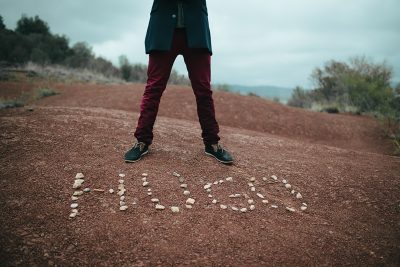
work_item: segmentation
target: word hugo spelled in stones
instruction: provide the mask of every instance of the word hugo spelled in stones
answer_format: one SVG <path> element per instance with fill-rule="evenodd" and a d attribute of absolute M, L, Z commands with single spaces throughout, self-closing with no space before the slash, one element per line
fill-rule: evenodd
<path fill-rule="evenodd" d="M 307 203 L 302 202 L 298 209 L 292 206 L 281 203 L 273 203 L 273 201 L 268 199 L 268 195 L 258 190 L 260 186 L 271 184 L 281 184 L 289 193 L 296 202 L 303 198 L 303 195 L 285 179 L 280 180 L 275 174 L 270 177 L 262 177 L 259 182 L 254 176 L 248 179 L 249 194 L 233 192 L 224 198 L 238 201 L 243 198 L 243 203 L 238 205 L 224 203 L 213 194 L 214 187 L 220 187 L 234 182 L 233 176 L 206 183 L 203 187 L 205 193 L 210 201 L 210 204 L 222 210 L 228 210 L 241 213 L 253 212 L 259 207 L 263 206 L 273 209 L 283 208 L 287 211 L 292 213 L 297 211 L 302 212 L 306 211 L 308 207 Z M 118 186 L 116 191 L 112 188 L 108 189 L 94 189 L 86 188 L 82 190 L 80 189 L 85 181 L 85 176 L 81 173 L 77 173 L 75 177 L 72 187 L 75 190 L 71 197 L 72 204 L 70 204 L 71 212 L 69 218 L 75 218 L 79 212 L 78 198 L 86 193 L 95 192 L 107 192 L 110 194 L 117 192 L 119 199 L 119 211 L 127 211 L 129 207 L 126 195 L 127 190 L 125 186 L 125 174 L 119 174 Z M 192 209 L 197 202 L 195 197 L 191 195 L 189 185 L 184 176 L 174 171 L 171 175 L 175 176 L 184 196 L 181 201 L 182 208 L 176 203 L 168 207 L 172 213 L 178 213 L 185 209 Z M 148 173 L 143 173 L 140 180 L 142 187 L 150 198 L 149 199 L 155 210 L 160 211 L 166 210 L 166 206 L 162 202 L 159 197 L 153 196 L 152 185 Z M 131 204 L 136 205 L 136 200 Z"/>

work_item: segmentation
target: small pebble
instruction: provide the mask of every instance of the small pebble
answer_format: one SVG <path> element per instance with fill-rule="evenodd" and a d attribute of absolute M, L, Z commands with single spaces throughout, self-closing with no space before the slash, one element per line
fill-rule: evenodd
<path fill-rule="evenodd" d="M 81 186 L 84 181 L 83 179 L 77 179 L 74 181 L 73 188 L 73 189 L 77 189 L 81 187 Z"/>
<path fill-rule="evenodd" d="M 106 190 L 100 189 L 96 189 L 96 188 L 92 190 L 95 192 L 103 192 Z"/>
<path fill-rule="evenodd" d="M 190 191 L 186 190 L 182 193 L 187 196 L 190 195 Z"/>
<path fill-rule="evenodd" d="M 72 209 L 71 212 L 74 213 L 78 213 L 78 209 Z"/>
<path fill-rule="evenodd" d="M 268 204 L 270 202 L 268 200 L 264 199 L 262 201 L 263 204 Z"/>
<path fill-rule="evenodd" d="M 158 204 L 154 207 L 158 210 L 164 210 L 165 208 L 166 207 L 160 204 Z"/>
<path fill-rule="evenodd" d="M 222 204 L 221 203 L 220 208 L 224 210 L 227 209 L 227 206 Z"/>
<path fill-rule="evenodd" d="M 195 203 L 195 199 L 191 198 L 189 198 L 186 200 L 186 204 L 191 205 L 193 205 Z"/>
<path fill-rule="evenodd" d="M 219 181 L 216 181 L 212 184 L 216 185 L 219 184 Z"/>
<path fill-rule="evenodd" d="M 302 203 L 302 205 L 307 207 L 308 205 L 306 203 Z"/>
<path fill-rule="evenodd" d="M 80 179 L 84 178 L 84 177 L 83 173 L 77 173 L 75 177 L 75 179 Z"/>
<path fill-rule="evenodd" d="M 193 206 L 191 205 L 186 204 L 185 207 L 188 209 L 192 209 Z"/>
<path fill-rule="evenodd" d="M 240 211 L 244 213 L 247 212 L 247 208 L 241 208 Z"/>
<path fill-rule="evenodd" d="M 114 193 L 114 190 L 113 189 L 109 189 L 109 193 L 112 194 Z"/>
<path fill-rule="evenodd" d="M 186 180 L 182 177 L 179 177 L 179 181 L 180 183 L 184 183 L 185 181 Z"/>
<path fill-rule="evenodd" d="M 204 188 L 206 190 L 210 189 L 212 184 L 209 184 L 209 183 L 205 185 Z"/>
<path fill-rule="evenodd" d="M 208 196 L 209 198 L 213 198 L 213 197 L 210 193 Z"/>
<path fill-rule="evenodd" d="M 285 186 L 288 190 L 289 189 L 292 187 L 290 184 L 285 184 Z"/>
<path fill-rule="evenodd" d="M 179 173 L 175 172 L 173 172 L 173 175 L 177 177 L 180 177 L 181 175 Z"/>
<path fill-rule="evenodd" d="M 233 206 L 230 208 L 235 211 L 238 211 L 239 209 L 237 207 Z"/>
<path fill-rule="evenodd" d="M 248 202 L 248 204 L 254 204 L 254 200 L 253 199 L 249 199 Z"/>
<path fill-rule="evenodd" d="M 152 192 L 148 192 L 147 194 L 148 196 L 152 196 Z"/>
<path fill-rule="evenodd" d="M 307 208 L 307 206 L 302 206 L 299 208 L 303 211 L 305 211 Z"/>
<path fill-rule="evenodd" d="M 75 218 L 77 214 L 78 213 L 72 213 L 68 216 L 71 218 Z"/>
<path fill-rule="evenodd" d="M 125 176 L 126 175 L 121 173 L 120 172 L 119 177 L 124 178 Z"/>
<path fill-rule="evenodd" d="M 120 201 L 124 201 L 125 200 L 125 196 L 121 196 L 120 199 Z"/>
<path fill-rule="evenodd" d="M 206 192 L 210 193 L 212 191 L 210 187 L 209 189 L 206 190 Z"/>
<path fill-rule="evenodd" d="M 275 181 L 279 180 L 278 179 L 276 175 L 272 175 L 271 178 Z"/>
<path fill-rule="evenodd" d="M 186 184 L 181 184 L 180 187 L 186 189 L 188 185 Z"/>
<path fill-rule="evenodd" d="M 254 192 L 256 191 L 256 188 L 255 187 L 251 187 L 251 191 Z"/>
<path fill-rule="evenodd" d="M 119 209 L 120 211 L 124 211 L 128 209 L 128 206 L 124 205 L 125 206 L 121 206 Z"/>
<path fill-rule="evenodd" d="M 267 181 L 269 179 L 266 177 L 262 177 L 263 182 L 264 181 Z"/>
<path fill-rule="evenodd" d="M 157 198 L 153 198 L 152 197 L 151 202 L 156 203 L 160 202 L 159 201 L 159 199 Z"/>
<path fill-rule="evenodd" d="M 278 206 L 276 205 L 271 205 L 271 208 L 278 208 Z"/>
<path fill-rule="evenodd" d="M 217 204 L 218 201 L 215 199 L 213 199 L 212 202 L 213 204 Z"/>
<path fill-rule="evenodd" d="M 296 196 L 297 199 L 301 199 L 302 197 L 301 193 L 297 193 Z"/>
<path fill-rule="evenodd" d="M 119 191 L 116 193 L 120 196 L 124 195 L 124 194 L 126 190 L 124 189 Z"/>
<path fill-rule="evenodd" d="M 78 203 L 73 203 L 69 206 L 73 209 L 74 209 L 78 207 Z"/>
<path fill-rule="evenodd" d="M 233 181 L 233 178 L 232 177 L 228 177 L 224 180 L 229 181 L 231 181 L 229 182 Z"/>
<path fill-rule="evenodd" d="M 124 182 L 123 178 L 122 180 L 121 178 L 119 181 L 120 184 L 123 184 Z"/>
<path fill-rule="evenodd" d="M 147 191 L 150 192 L 153 190 L 150 188 L 148 188 Z"/>
<path fill-rule="evenodd" d="M 87 193 L 91 191 L 91 189 L 89 188 L 84 188 L 83 191 Z"/>
<path fill-rule="evenodd" d="M 83 195 L 84 192 L 82 191 L 75 191 L 73 194 L 73 196 L 79 196 Z"/>
<path fill-rule="evenodd" d="M 248 183 L 249 188 L 250 187 L 254 187 L 254 184 L 252 183 Z"/>
<path fill-rule="evenodd" d="M 224 181 L 225 180 L 219 180 L 219 184 L 222 184 Z"/>
<path fill-rule="evenodd" d="M 72 196 L 71 199 L 73 201 L 75 201 L 79 199 L 78 197 L 74 196 Z"/>
<path fill-rule="evenodd" d="M 171 210 L 173 213 L 178 213 L 180 211 L 179 207 L 173 206 L 172 205 Z"/>
<path fill-rule="evenodd" d="M 147 187 L 149 184 L 149 182 L 145 181 L 147 182 L 143 182 L 143 187 Z"/>
<path fill-rule="evenodd" d="M 295 194 L 295 190 L 293 190 L 292 189 L 291 194 Z"/>
<path fill-rule="evenodd" d="M 255 177 L 251 177 L 250 180 L 251 182 L 255 182 L 256 180 L 256 178 Z"/>
<path fill-rule="evenodd" d="M 282 183 L 286 184 L 287 182 L 288 181 L 284 179 L 283 181 L 282 179 Z"/>
<path fill-rule="evenodd" d="M 255 205 L 252 205 L 248 208 L 252 211 L 255 210 Z"/>
<path fill-rule="evenodd" d="M 257 196 L 260 198 L 264 199 L 264 196 L 262 194 L 258 193 L 257 192 Z"/>
<path fill-rule="evenodd" d="M 144 176 L 142 179 L 143 182 L 146 182 L 147 180 L 146 176 L 145 178 Z"/>
<path fill-rule="evenodd" d="M 120 201 L 119 205 L 120 203 L 120 206 L 126 206 L 126 203 L 124 201 Z"/>
<path fill-rule="evenodd" d="M 144 177 L 147 177 L 149 175 L 146 173 L 142 173 L 143 178 Z"/>
<path fill-rule="evenodd" d="M 286 211 L 287 210 L 291 212 L 295 212 L 295 209 L 290 207 L 286 207 Z"/>

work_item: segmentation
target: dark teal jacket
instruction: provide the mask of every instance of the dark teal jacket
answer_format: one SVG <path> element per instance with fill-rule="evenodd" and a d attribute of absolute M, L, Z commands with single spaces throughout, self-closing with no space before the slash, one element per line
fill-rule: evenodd
<path fill-rule="evenodd" d="M 150 19 L 145 40 L 146 53 L 148 54 L 154 51 L 169 51 L 171 47 L 173 36 L 176 25 L 177 15 L 178 9 L 177 0 L 154 0 L 150 16 Z M 208 14 L 206 0 L 183 0 L 183 9 L 188 45 L 191 48 L 206 48 L 212 55 L 211 39 L 208 18 Z"/>

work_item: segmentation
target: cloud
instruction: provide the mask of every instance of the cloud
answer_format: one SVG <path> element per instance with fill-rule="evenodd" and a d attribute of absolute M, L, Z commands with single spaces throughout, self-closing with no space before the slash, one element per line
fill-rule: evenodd
<path fill-rule="evenodd" d="M 344 60 L 356 55 L 365 55 L 377 61 L 386 60 L 394 69 L 394 80 L 400 82 L 400 52 L 398 47 L 400 42 L 400 17 L 397 13 L 400 8 L 400 0 L 301 0 L 253 0 L 244 2 L 240 0 L 208 0 L 208 6 L 214 53 L 213 60 L 213 82 L 244 84 L 248 85 L 269 84 L 292 87 L 296 85 L 310 86 L 309 75 L 313 69 L 331 59 Z M 103 0 L 91 1 L 71 0 L 67 1 L 41 0 L 26 0 L 12 1 L 0 0 L 0 12 L 8 26 L 13 28 L 22 13 L 32 16 L 37 14 L 49 23 L 53 32 L 67 34 L 72 42 L 85 41 L 92 45 L 95 52 L 117 63 L 119 55 L 124 54 L 133 62 L 147 63 L 147 57 L 144 52 L 144 39 L 152 1 L 141 1 L 123 0 L 113 1 Z M 183 61 L 179 58 L 174 66 L 182 73 L 187 73 Z"/>

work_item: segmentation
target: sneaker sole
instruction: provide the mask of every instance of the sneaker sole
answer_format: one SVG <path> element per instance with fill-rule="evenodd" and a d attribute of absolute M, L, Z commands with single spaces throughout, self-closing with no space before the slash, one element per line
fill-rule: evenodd
<path fill-rule="evenodd" d="M 223 161 L 214 156 L 214 155 L 207 152 L 205 152 L 205 154 L 213 157 L 218 161 L 224 164 L 232 164 L 233 163 L 233 159 L 232 161 Z"/>
<path fill-rule="evenodd" d="M 125 158 L 125 162 L 128 163 L 134 163 L 139 161 L 142 157 L 143 156 L 147 154 L 148 154 L 149 151 L 148 150 L 142 154 L 137 160 L 126 160 Z"/>

